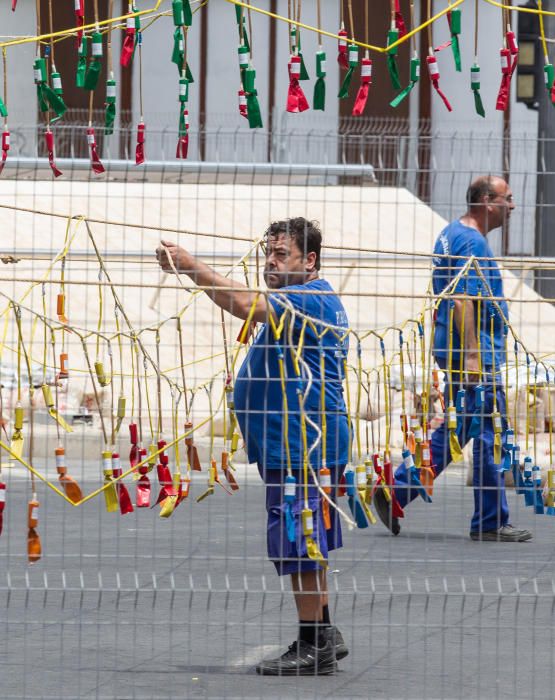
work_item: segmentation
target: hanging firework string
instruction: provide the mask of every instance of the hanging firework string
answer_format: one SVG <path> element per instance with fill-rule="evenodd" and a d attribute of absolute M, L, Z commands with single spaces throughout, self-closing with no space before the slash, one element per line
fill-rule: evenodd
<path fill-rule="evenodd" d="M 84 0 L 74 0 L 74 11 L 76 27 L 78 28 L 77 35 L 77 46 L 80 47 L 84 34 L 82 29 L 81 29 L 84 25 L 84 19 L 85 15 L 84 6 Z"/>
<path fill-rule="evenodd" d="M 176 151 L 176 159 L 186 159 L 188 154 L 189 136 L 189 113 L 188 109 L 189 89 L 189 84 L 193 82 L 193 77 L 190 72 L 187 60 L 187 44 L 188 30 L 193 18 L 187 1 L 184 6 L 183 0 L 173 0 L 172 5 L 173 20 L 175 28 L 173 36 L 174 40 L 172 56 L 172 62 L 176 63 L 179 73 L 179 93 L 178 98 L 179 104 L 178 141 Z"/>
<path fill-rule="evenodd" d="M 547 41 L 545 35 L 545 29 L 542 8 L 542 0 L 538 0 L 539 18 L 540 35 L 544 57 L 544 69 L 545 87 L 549 94 L 552 105 L 555 105 L 555 73 L 553 64 L 550 64 L 547 46 Z"/>
<path fill-rule="evenodd" d="M 325 81 L 326 73 L 326 55 L 323 49 L 322 40 L 322 33 L 318 31 L 318 49 L 316 55 L 316 80 L 314 88 L 313 105 L 313 110 L 325 111 L 325 103 L 326 85 Z M 317 25 L 319 30 L 321 30 L 321 0 L 317 0 Z"/>
<path fill-rule="evenodd" d="M 7 159 L 10 146 L 10 134 L 8 126 L 8 111 L 7 107 L 8 103 L 7 82 L 7 63 L 6 48 L 3 46 L 2 51 L 3 77 L 3 97 L 0 97 L 0 115 L 3 119 L 3 127 L 1 139 L 1 148 L 0 175 L 1 175 Z"/>
<path fill-rule="evenodd" d="M 410 60 L 410 84 L 405 88 L 390 102 L 390 106 L 396 108 L 407 97 L 418 82 L 420 78 L 420 60 L 417 53 L 416 44 L 416 35 L 413 35 L 410 40 L 412 51 L 412 56 Z M 410 6 L 410 17 L 411 29 L 413 29 L 415 25 L 414 18 L 414 2 L 411 1 Z"/>
<path fill-rule="evenodd" d="M 348 69 L 347 48 L 347 40 L 348 34 L 345 28 L 344 19 L 344 0 L 340 0 L 340 29 L 338 32 L 338 53 L 337 60 L 340 67 L 346 70 Z"/>
<path fill-rule="evenodd" d="M 52 171 L 55 177 L 59 177 L 62 173 L 57 167 L 55 161 L 55 152 L 54 135 L 51 129 L 51 125 L 60 119 L 67 109 L 63 99 L 63 91 L 61 77 L 60 73 L 57 71 L 55 63 L 55 47 L 53 38 L 51 35 L 49 49 L 51 65 L 51 77 L 52 85 L 51 89 L 45 81 L 43 88 L 46 92 L 49 105 L 54 109 L 57 116 L 50 121 L 50 111 L 47 112 L 47 123 L 45 135 L 45 140 L 49 163 Z M 53 23 L 53 15 L 52 0 L 49 0 L 48 6 L 49 18 L 49 30 L 52 35 L 54 30 Z"/>
<path fill-rule="evenodd" d="M 512 77 L 516 68 L 518 60 L 518 47 L 515 35 L 511 29 L 510 18 L 510 9 L 502 8 L 502 32 L 504 33 L 503 46 L 500 50 L 501 72 L 501 82 L 496 103 L 496 110 L 501 111 L 506 111 L 510 103 L 510 88 Z M 510 0 L 507 5 L 511 6 Z"/>
<path fill-rule="evenodd" d="M 137 139 L 135 155 L 135 164 L 138 165 L 143 164 L 145 160 L 145 153 L 144 149 L 145 139 L 145 134 L 146 126 L 144 121 L 143 100 L 143 93 L 142 50 L 142 33 L 139 26 L 135 33 L 139 56 L 139 95 L 140 117 L 137 129 Z"/>
<path fill-rule="evenodd" d="M 462 69 L 459 36 L 461 32 L 461 10 L 458 8 L 448 10 L 447 16 L 451 37 L 451 45 L 456 71 L 461 73 Z M 449 7 L 451 4 L 451 0 L 449 0 Z"/>
<path fill-rule="evenodd" d="M 248 64 L 242 72 L 243 90 L 245 94 L 246 102 L 246 114 L 250 128 L 261 128 L 263 125 L 255 84 L 256 71 L 253 66 L 253 39 L 251 9 L 248 9 L 248 22 L 250 39 L 249 52 L 249 59 Z M 241 27 L 244 27 L 242 22 Z"/>
<path fill-rule="evenodd" d="M 471 67 L 471 89 L 474 96 L 475 110 L 478 115 L 485 118 L 485 112 L 480 93 L 480 67 L 478 61 L 478 43 L 479 21 L 479 0 L 475 0 L 474 54 L 474 61 Z"/>
<path fill-rule="evenodd" d="M 114 127 L 116 114 L 116 82 L 114 77 L 113 64 L 113 52 L 112 45 L 113 29 L 110 25 L 107 38 L 107 60 L 108 76 L 106 82 L 105 113 L 105 117 L 104 132 L 105 136 L 112 135 L 114 131 Z M 109 11 L 109 19 L 113 17 L 114 0 L 110 0 Z"/>
<path fill-rule="evenodd" d="M 455 65 L 455 70 L 460 73 L 462 69 L 461 62 L 459 36 L 461 32 L 461 14 L 458 8 L 451 9 L 452 0 L 448 0 L 448 10 L 446 14 L 450 33 L 450 39 L 434 49 L 435 53 L 437 53 L 451 46 Z"/>
<path fill-rule="evenodd" d="M 128 16 L 126 20 L 126 26 L 124 38 L 122 42 L 120 57 L 120 65 L 123 67 L 128 67 L 132 61 L 135 49 L 136 41 L 136 35 L 135 18 L 132 16 Z M 134 11 L 133 4 L 131 0 L 128 4 L 128 15 L 132 15 Z"/>
<path fill-rule="evenodd" d="M 353 116 L 359 116 L 363 114 L 368 98 L 369 90 L 372 80 L 372 61 L 369 56 L 369 52 L 367 48 L 364 57 L 361 62 L 361 72 L 360 74 L 361 80 L 359 89 L 357 93 L 352 113 Z M 365 0 L 365 43 L 369 44 L 369 0 Z"/>
<path fill-rule="evenodd" d="M 437 94 L 439 95 L 448 111 L 451 112 L 452 108 L 447 97 L 442 91 L 439 86 L 440 75 L 436 57 L 435 57 L 434 52 L 432 34 L 432 25 L 431 21 L 432 15 L 432 4 L 431 0 L 427 0 L 427 17 L 430 22 L 428 26 L 428 37 L 429 53 L 426 59 L 430 78 L 433 87 Z"/>
<path fill-rule="evenodd" d="M 290 46 L 295 53 L 301 58 L 301 65 L 299 79 L 300 81 L 309 80 L 309 78 L 301 48 L 301 40 L 300 27 L 297 25 L 292 25 L 290 31 Z M 301 0 L 296 0 L 296 9 L 293 10 L 294 18 L 297 22 L 300 22 L 300 18 Z M 252 38 L 252 31 L 251 33 L 251 40 Z"/>
<path fill-rule="evenodd" d="M 34 385 L 32 375 L 31 364 L 28 351 L 24 344 L 21 319 L 21 307 L 13 305 L 14 315 L 16 323 L 18 336 L 18 370 L 21 371 L 21 354 L 23 354 L 27 371 L 27 375 L 29 390 L 29 437 L 28 460 L 31 464 L 33 460 L 34 438 Z M 31 497 L 28 503 L 28 520 L 27 551 L 29 563 L 34 563 L 41 558 L 42 550 L 40 537 L 37 530 L 38 522 L 38 512 L 39 504 L 37 496 L 35 474 L 30 470 Z M 45 334 L 47 329 L 45 316 L 44 321 Z"/>
<path fill-rule="evenodd" d="M 286 107 L 286 111 L 292 113 L 299 113 L 309 109 L 309 104 L 299 82 L 302 78 L 302 57 L 299 53 L 299 47 L 296 39 L 296 35 L 291 32 L 289 36 L 290 57 L 288 66 L 289 78 L 289 84 Z M 300 18 L 301 0 L 289 0 L 288 5 L 288 17 L 295 22 L 299 22 Z"/>
<path fill-rule="evenodd" d="M 344 99 L 348 97 L 350 87 L 355 69 L 356 69 L 359 63 L 358 45 L 354 43 L 355 36 L 352 5 L 352 0 L 348 0 L 348 7 L 351 37 L 348 47 L 348 69 L 343 79 L 338 95 L 338 99 Z"/>
<path fill-rule="evenodd" d="M 391 83 L 394 90 L 400 90 L 401 86 L 398 67 L 396 59 L 398 52 L 398 46 L 396 46 L 387 51 L 387 67 Z M 397 25 L 396 0 L 390 0 L 390 27 L 387 36 L 387 47 L 397 42 L 399 38 L 399 29 Z"/>
<path fill-rule="evenodd" d="M 102 67 L 103 49 L 103 38 L 99 28 L 99 19 L 98 0 L 94 0 L 94 12 L 95 30 L 92 36 L 92 57 L 87 67 L 84 79 L 84 89 L 90 92 L 89 98 L 87 138 L 92 171 L 96 174 L 103 174 L 105 170 L 98 153 L 95 132 L 93 125 L 93 107 L 94 91 L 97 87 L 98 81 Z"/>

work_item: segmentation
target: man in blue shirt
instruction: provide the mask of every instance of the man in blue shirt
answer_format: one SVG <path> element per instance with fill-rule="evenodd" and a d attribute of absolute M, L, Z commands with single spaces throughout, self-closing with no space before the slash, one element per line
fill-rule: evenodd
<path fill-rule="evenodd" d="M 337 485 L 348 460 L 349 446 L 349 429 L 342 389 L 344 359 L 348 349 L 346 334 L 348 323 L 345 309 L 329 284 L 319 276 L 322 235 L 316 223 L 300 217 L 273 223 L 265 233 L 266 259 L 264 277 L 268 288 L 275 292 L 267 296 L 258 294 L 242 284 L 221 275 L 180 247 L 163 242 L 156 254 L 163 269 L 170 270 L 169 255 L 178 271 L 184 272 L 207 293 L 218 306 L 242 319 L 247 319 L 254 305 L 252 320 L 263 323 L 236 377 L 234 403 L 250 463 L 255 462 L 266 485 L 267 531 L 268 553 L 279 575 L 290 575 L 299 619 L 299 637 L 281 657 L 262 661 L 257 667 L 258 673 L 269 675 L 309 675 L 334 673 L 338 660 L 349 654 L 341 634 L 330 622 L 325 567 L 309 556 L 301 522 L 301 513 L 306 506 L 303 473 L 305 455 L 316 474 L 323 460 L 321 400 L 325 396 L 325 449 L 332 487 L 331 499 L 335 502 Z M 325 529 L 322 501 L 316 485 L 309 475 L 308 504 L 313 516 L 313 539 L 325 560 L 329 551 L 342 546 L 341 529 L 335 508 Z M 295 501 L 289 505 L 294 519 L 294 537 L 288 536 L 284 498 L 284 484 L 288 465 L 296 478 Z M 301 343 L 302 351 L 298 356 L 298 368 L 292 357 Z M 283 362 L 285 392 L 283 391 L 279 360 Z M 271 314 L 274 328 L 282 328 L 277 338 L 270 322 Z M 299 396 L 304 397 L 303 414 L 299 402 Z"/>
<path fill-rule="evenodd" d="M 480 303 L 480 319 L 476 318 L 478 306 L 474 299 L 455 299 L 452 353 L 452 369 L 453 397 L 462 388 L 466 388 L 466 401 L 462 430 L 458 430 L 461 447 L 468 442 L 470 425 L 476 406 L 476 388 L 480 383 L 485 391 L 480 435 L 474 438 L 473 459 L 474 512 L 469 535 L 474 540 L 522 542 L 532 538 L 530 531 L 514 528 L 510 523 L 503 475 L 494 460 L 494 430 L 491 416 L 494 403 L 492 373 L 496 372 L 496 404 L 504 422 L 506 411 L 505 397 L 498 369 L 506 362 L 504 344 L 504 321 L 499 311 L 508 319 L 508 308 L 505 301 L 498 302 L 499 310 L 492 301 L 485 300 Z M 464 216 L 448 225 L 439 235 L 434 248 L 433 290 L 438 295 L 450 284 L 472 256 L 476 257 L 485 283 L 472 265 L 455 286 L 452 292 L 473 297 L 486 296 L 504 297 L 500 272 L 486 238 L 488 233 L 508 220 L 515 205 L 508 183 L 500 177 L 482 176 L 473 181 L 467 191 L 468 210 Z M 442 301 L 437 311 L 434 341 L 434 356 L 441 369 L 447 369 L 449 340 L 449 299 Z M 445 421 L 432 435 L 431 450 L 436 476 L 452 461 L 449 445 L 449 432 Z M 408 470 L 403 463 L 395 473 L 395 495 L 403 508 L 419 494 L 409 486 Z M 380 519 L 396 536 L 400 531 L 400 526 L 382 492 L 378 492 L 374 501 Z M 445 396 L 447 405 L 450 377 L 446 376 Z M 493 348 L 490 329 L 492 316 L 494 320 Z M 482 377 L 479 372 L 479 347 L 481 355 Z M 461 351 L 461 329 L 464 337 L 464 347 Z"/>

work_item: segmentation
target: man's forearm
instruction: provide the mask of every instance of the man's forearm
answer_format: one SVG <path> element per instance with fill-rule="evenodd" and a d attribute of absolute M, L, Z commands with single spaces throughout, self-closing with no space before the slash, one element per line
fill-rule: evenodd
<path fill-rule="evenodd" d="M 464 348 L 465 354 L 477 355 L 478 351 L 478 346 L 476 334 L 475 317 L 474 304 L 472 300 L 463 300 L 455 299 L 454 318 L 455 324 L 460 337 L 464 337 Z M 463 320 L 464 322 L 464 332 L 463 329 Z"/>
<path fill-rule="evenodd" d="M 182 253 L 177 266 L 178 271 L 188 275 L 192 281 L 199 285 L 214 302 L 221 308 L 235 316 L 244 320 L 249 314 L 256 297 L 256 293 L 252 291 L 245 285 L 221 275 L 204 262 L 187 253 Z M 254 315 L 254 320 L 266 321 L 266 301 L 263 296 L 259 296 Z"/>

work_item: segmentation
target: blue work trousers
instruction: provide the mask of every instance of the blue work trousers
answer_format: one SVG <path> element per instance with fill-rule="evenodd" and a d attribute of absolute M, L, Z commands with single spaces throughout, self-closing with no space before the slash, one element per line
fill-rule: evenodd
<path fill-rule="evenodd" d="M 485 368 L 482 385 L 485 389 L 485 395 L 480 435 L 474 439 L 473 450 L 473 462 L 474 512 L 471 523 L 471 531 L 485 531 L 498 529 L 508 523 L 509 515 L 504 482 L 504 474 L 499 471 L 500 465 L 494 464 L 494 433 L 491 415 L 493 408 L 493 386 L 491 369 Z M 431 455 L 437 477 L 452 460 L 449 444 L 449 435 L 446 418 L 442 425 L 433 432 L 431 443 Z M 469 431 L 475 408 L 476 393 L 474 388 L 467 386 L 464 418 L 459 417 L 458 438 L 462 448 L 470 441 Z M 410 487 L 407 471 L 404 462 L 395 472 L 395 493 L 399 503 L 403 508 L 418 496 L 416 489 Z M 506 406 L 505 395 L 500 381 L 496 381 L 496 389 L 497 411 L 501 414 L 504 431 L 506 427 Z M 453 383 L 453 402 L 461 385 L 456 379 Z M 449 387 L 446 382 L 444 393 L 445 403 L 448 407 Z M 445 370 L 445 360 L 437 359 L 441 369 Z M 455 377 L 461 377 L 460 371 L 456 371 Z"/>

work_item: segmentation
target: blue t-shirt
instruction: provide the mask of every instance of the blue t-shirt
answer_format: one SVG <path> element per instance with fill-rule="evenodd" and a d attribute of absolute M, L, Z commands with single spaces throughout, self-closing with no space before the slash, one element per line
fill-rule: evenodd
<path fill-rule="evenodd" d="M 481 296 L 491 296 L 500 297 L 504 296 L 501 274 L 485 236 L 475 229 L 467 226 L 456 220 L 448 225 L 440 234 L 435 244 L 433 264 L 433 290 L 436 295 L 442 292 L 466 264 L 467 259 L 449 257 L 458 256 L 485 258 L 477 261 L 489 288 L 483 284 L 472 265 L 467 274 L 460 279 L 453 292 L 477 296 L 480 290 Z M 494 302 L 485 300 L 481 304 L 480 335 L 483 368 L 491 368 L 493 364 L 490 326 L 492 313 L 494 316 L 494 337 L 495 367 L 499 368 L 505 361 L 504 322 Z M 436 357 L 447 359 L 449 340 L 449 302 L 444 300 L 440 305 L 437 313 L 434 343 L 434 353 Z M 460 337 L 454 320 L 453 325 L 453 363 L 460 366 Z M 504 315 L 508 320 L 508 308 L 505 301 L 497 301 Z"/>
<path fill-rule="evenodd" d="M 270 469 L 287 467 L 284 439 L 283 398 L 279 372 L 278 351 L 270 324 L 263 324 L 237 375 L 234 393 L 235 410 L 245 442 L 249 461 Z M 297 388 L 307 389 L 308 374 L 301 364 L 301 381 L 297 379 L 291 356 L 291 349 L 296 350 L 303 319 L 295 315 L 292 349 L 288 337 L 292 313 L 285 311 L 287 302 L 297 311 L 311 317 L 319 334 L 328 325 L 348 329 L 347 315 L 339 297 L 334 294 L 321 294 L 317 292 L 334 292 L 327 281 L 318 279 L 302 285 L 294 285 L 284 288 L 289 293 L 281 294 L 277 291 L 268 297 L 278 320 L 286 313 L 286 324 L 279 342 L 284 358 L 288 415 L 288 442 L 290 447 L 292 468 L 299 469 L 303 464 L 303 451 L 299 403 Z M 343 394 L 343 361 L 348 349 L 348 339 L 341 340 L 341 331 L 329 330 L 320 341 L 312 328 L 306 324 L 302 358 L 309 368 L 312 376 L 312 384 L 305 402 L 307 416 L 321 428 L 321 393 L 320 346 L 323 350 L 325 359 L 325 409 L 327 423 L 326 460 L 329 466 L 345 465 L 348 460 L 349 446 L 349 430 Z M 310 462 L 316 470 L 321 466 L 321 444 L 310 455 Z M 308 449 L 312 445 L 318 433 L 307 421 Z M 291 293 L 297 290 L 305 293 Z"/>

